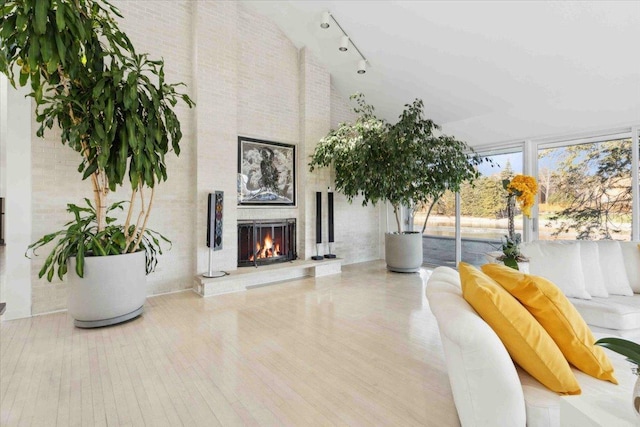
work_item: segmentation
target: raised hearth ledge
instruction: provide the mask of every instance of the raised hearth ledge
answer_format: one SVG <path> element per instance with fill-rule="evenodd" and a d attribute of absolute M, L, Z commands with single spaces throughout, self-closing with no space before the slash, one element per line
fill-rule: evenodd
<path fill-rule="evenodd" d="M 200 295 L 204 297 L 247 290 L 252 287 L 266 285 L 307 276 L 318 277 L 341 273 L 342 259 L 336 258 L 319 261 L 307 260 L 297 260 L 289 262 L 255 267 L 242 267 L 237 270 L 229 272 L 229 275 L 217 278 L 206 278 L 200 275 L 195 278 L 193 290 Z"/>

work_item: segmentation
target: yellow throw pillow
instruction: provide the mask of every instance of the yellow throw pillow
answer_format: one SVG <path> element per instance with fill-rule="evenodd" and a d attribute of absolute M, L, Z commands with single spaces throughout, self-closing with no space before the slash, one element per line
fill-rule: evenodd
<path fill-rule="evenodd" d="M 503 265 L 495 264 L 487 264 L 482 266 L 482 271 L 497 282 L 512 295 L 521 302 L 549 334 L 556 343 L 568 361 L 577 368 L 591 376 L 617 384 L 617 380 L 613 375 L 614 369 L 609 359 L 602 348 L 594 345 L 595 340 L 591 331 L 579 313 L 558 287 L 548 280 L 542 277 L 525 274 Z"/>
<path fill-rule="evenodd" d="M 581 394 L 580 387 L 569 365 L 556 344 L 545 330 L 527 310 L 511 295 L 501 286 L 492 279 L 477 269 L 465 263 L 460 263 L 459 268 L 463 297 L 493 329 L 502 341 L 513 360 L 541 383 L 553 391 L 562 394 Z"/>

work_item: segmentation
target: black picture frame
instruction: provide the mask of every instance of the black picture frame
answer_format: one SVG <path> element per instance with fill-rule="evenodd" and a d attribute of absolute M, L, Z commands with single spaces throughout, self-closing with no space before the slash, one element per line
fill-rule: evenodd
<path fill-rule="evenodd" d="M 295 145 L 238 136 L 238 154 L 237 201 L 239 206 L 296 206 L 296 149 Z"/>

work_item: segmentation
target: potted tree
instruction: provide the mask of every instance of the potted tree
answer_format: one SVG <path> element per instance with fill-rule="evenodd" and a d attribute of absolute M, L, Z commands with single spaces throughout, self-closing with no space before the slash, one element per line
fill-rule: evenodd
<path fill-rule="evenodd" d="M 178 91 L 179 84 L 170 84 L 165 81 L 163 60 L 150 60 L 147 54 L 138 54 L 126 34 L 120 30 L 114 16 L 122 17 L 115 7 L 106 2 L 87 0 L 64 1 L 18 0 L 3 2 L 0 20 L 0 71 L 6 75 L 13 86 L 30 84 L 36 105 L 37 135 L 42 137 L 45 130 L 57 126 L 61 129 L 61 143 L 78 153 L 81 178 L 89 181 L 92 197 L 81 206 L 70 203 L 66 208 L 74 217 L 63 229 L 44 236 L 28 248 L 34 251 L 50 243 L 54 245 L 38 275 L 51 281 L 55 274 L 61 279 L 68 273 L 70 277 L 69 311 L 78 326 L 91 327 L 121 322 L 139 315 L 146 296 L 145 275 L 153 270 L 161 253 L 160 241 L 165 238 L 147 227 L 157 184 L 167 179 L 165 156 L 172 151 L 178 156 L 182 134 L 177 116 L 172 109 L 181 100 L 190 107 L 194 105 L 187 95 Z M 107 204 L 107 194 L 121 186 L 131 187 L 130 201 Z M 119 224 L 113 214 L 121 210 L 127 213 Z"/>
<path fill-rule="evenodd" d="M 311 172 L 317 167 L 333 166 L 335 173 L 335 187 L 351 201 L 358 196 L 363 196 L 363 206 L 380 201 L 388 202 L 393 209 L 398 230 L 385 234 L 385 257 L 388 270 L 399 272 L 417 272 L 422 264 L 422 233 L 403 230 L 400 218 L 402 206 L 408 207 L 412 212 L 419 207 L 427 207 L 429 213 L 440 197 L 447 191 L 458 191 L 463 182 L 475 180 L 479 175 L 476 167 L 483 159 L 473 152 L 466 143 L 445 135 L 433 135 L 439 126 L 424 116 L 424 103 L 418 99 L 406 105 L 397 123 L 391 124 L 375 116 L 373 106 L 367 104 L 362 93 L 351 96 L 357 104 L 354 110 L 358 116 L 354 123 L 344 123 L 324 137 L 316 147 L 309 164 Z"/>

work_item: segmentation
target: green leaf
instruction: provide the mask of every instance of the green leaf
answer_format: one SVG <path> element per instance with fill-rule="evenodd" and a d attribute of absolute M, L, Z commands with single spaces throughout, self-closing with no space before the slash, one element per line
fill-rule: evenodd
<path fill-rule="evenodd" d="M 97 162 L 93 162 L 88 165 L 88 166 L 84 171 L 82 179 L 84 180 L 90 176 L 98 169 L 98 165 Z"/>
<path fill-rule="evenodd" d="M 107 255 L 106 252 L 103 247 L 97 239 L 93 236 L 91 236 L 91 238 L 93 245 L 94 252 L 100 255 L 101 256 L 105 256 Z"/>
<path fill-rule="evenodd" d="M 35 3 L 35 15 L 34 30 L 36 34 L 44 35 L 46 31 L 47 16 L 49 7 L 49 0 L 37 0 Z"/>
<path fill-rule="evenodd" d="M 55 33 L 55 41 L 58 54 L 58 55 L 63 66 L 66 62 L 66 52 L 67 48 L 64 44 L 62 38 L 59 33 Z"/>
<path fill-rule="evenodd" d="M 28 51 L 28 64 L 31 70 L 36 70 L 38 67 L 38 60 L 40 57 L 40 52 L 39 39 L 35 37 L 30 39 L 30 43 Z"/>
<path fill-rule="evenodd" d="M 66 28 L 66 26 L 64 14 L 65 10 L 63 9 L 66 7 L 64 3 L 60 2 L 57 3 L 56 16 L 56 25 L 59 32 L 60 32 Z M 62 54 L 61 57 L 62 59 Z"/>
<path fill-rule="evenodd" d="M 100 79 L 96 84 L 93 89 L 93 98 L 98 98 L 102 93 L 103 92 L 106 81 L 105 79 Z"/>
<path fill-rule="evenodd" d="M 77 275 L 82 278 L 83 276 L 84 278 L 84 243 L 81 239 L 78 246 L 78 250 L 76 256 L 76 266 L 75 270 Z"/>
<path fill-rule="evenodd" d="M 60 263 L 58 269 L 58 276 L 60 280 L 63 280 L 64 275 L 67 273 L 67 268 L 66 259 L 65 257 L 65 261 Z"/>
<path fill-rule="evenodd" d="M 619 338 L 610 337 L 601 339 L 595 342 L 595 344 L 609 349 L 622 355 L 627 357 L 629 360 L 637 365 L 640 365 L 640 345 L 634 342 Z"/>
<path fill-rule="evenodd" d="M 19 80 L 20 87 L 21 86 L 25 86 L 28 80 L 29 76 L 29 74 L 27 73 L 20 73 Z"/>
<path fill-rule="evenodd" d="M 507 257 L 503 259 L 504 265 L 516 270 L 520 270 L 519 269 L 516 259 Z"/>
<path fill-rule="evenodd" d="M 43 37 L 41 38 L 40 39 L 40 49 L 42 57 L 43 62 L 47 63 L 51 60 L 53 53 L 53 43 L 55 42 L 47 37 Z"/>

